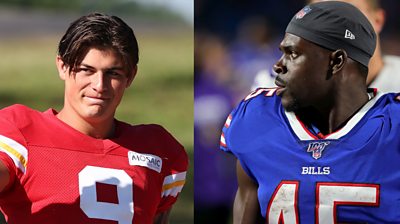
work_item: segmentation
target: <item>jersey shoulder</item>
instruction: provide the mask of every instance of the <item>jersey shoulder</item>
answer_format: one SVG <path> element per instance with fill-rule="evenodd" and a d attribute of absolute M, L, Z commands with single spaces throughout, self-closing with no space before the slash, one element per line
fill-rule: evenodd
<path fill-rule="evenodd" d="M 47 115 L 53 110 L 51 109 L 45 112 L 38 111 L 28 107 L 21 105 L 17 104 L 0 110 L 0 134 L 8 135 L 9 133 L 12 136 L 18 133 L 20 133 L 21 136 L 32 144 L 48 142 L 64 142 L 65 138 L 63 138 L 63 135 L 57 135 L 53 133 L 56 129 L 58 134 L 63 126 L 54 126 L 54 121 L 53 117 Z M 47 135 L 51 135 L 57 138 L 42 138 Z M 17 141 L 19 137 L 14 136 Z"/>
<path fill-rule="evenodd" d="M 237 119 L 245 117 L 249 119 L 255 114 L 264 113 L 262 114 L 269 113 L 273 113 L 280 108 L 281 104 L 281 99 L 276 94 L 277 88 L 258 88 L 245 97 L 240 103 L 233 111 L 231 114 L 232 119 Z"/>
<path fill-rule="evenodd" d="M 131 153 L 134 157 L 143 156 L 149 158 L 156 158 L 162 160 L 162 174 L 165 176 L 162 184 L 162 200 L 158 206 L 157 213 L 165 211 L 171 208 L 172 205 L 176 202 L 178 194 L 180 193 L 184 186 L 189 163 L 188 156 L 184 148 L 162 125 L 152 124 L 130 125 L 119 121 L 119 125 L 124 133 L 121 133 L 123 141 L 129 141 L 130 147 Z"/>
<path fill-rule="evenodd" d="M 34 110 L 25 106 L 21 105 L 13 105 L 0 110 L 0 152 L 3 154 L 1 159 L 8 168 L 10 172 L 12 179 L 15 179 L 15 175 L 25 173 L 27 165 L 28 157 L 28 151 L 26 135 L 23 134 L 23 129 L 26 127 L 32 126 L 31 124 L 37 121 L 36 117 L 40 116 L 40 112 Z M 10 180 L 10 185 L 12 182 Z"/>
<path fill-rule="evenodd" d="M 17 124 L 22 124 L 25 122 L 30 122 L 35 119 L 35 118 L 40 116 L 41 112 L 35 110 L 23 105 L 19 104 L 16 104 L 11 106 L 4 108 L 0 110 L 0 118 L 7 120 L 10 122 Z"/>
<path fill-rule="evenodd" d="M 378 113 L 382 113 L 386 114 L 392 118 L 398 120 L 400 120 L 400 116 L 397 115 L 400 113 L 400 93 L 388 93 L 381 95 L 377 101 L 376 106 L 375 104 L 375 109 Z"/>
<path fill-rule="evenodd" d="M 272 124 L 281 121 L 282 117 L 280 114 L 282 109 L 281 104 L 281 99 L 276 93 L 277 88 L 260 88 L 255 90 L 242 100 L 238 106 L 230 113 L 223 127 L 220 142 L 220 148 L 224 151 L 232 152 L 230 151 L 233 150 L 231 143 L 237 140 L 243 139 L 247 136 L 251 135 L 253 132 L 264 128 L 265 124 Z"/>
<path fill-rule="evenodd" d="M 183 167 L 187 167 L 188 161 L 188 157 L 186 152 L 184 148 L 163 126 L 156 124 L 149 124 L 131 125 L 124 122 L 117 121 L 120 128 L 121 141 L 125 142 L 125 145 L 131 145 L 129 148 L 140 153 L 146 153 L 155 154 L 160 157 L 164 158 L 168 158 L 168 161 L 180 163 Z"/>
<path fill-rule="evenodd" d="M 121 135 L 122 138 L 127 139 L 131 141 L 138 140 L 144 144 L 157 145 L 161 145 L 165 147 L 172 148 L 184 148 L 164 127 L 160 125 L 156 124 L 149 124 L 131 125 L 124 122 L 119 122 Z"/>
<path fill-rule="evenodd" d="M 30 137 L 25 133 L 34 134 L 38 135 L 39 131 L 29 131 L 33 126 L 38 125 L 41 121 L 42 113 L 28 107 L 21 105 L 17 104 L 1 109 L 0 112 L 0 136 L 6 137 L 25 145 L 26 138 Z"/>
<path fill-rule="evenodd" d="M 375 103 L 366 115 L 365 124 L 366 132 L 370 133 L 372 129 L 379 127 L 383 136 L 385 136 L 384 140 L 389 141 L 389 136 L 396 135 L 397 137 L 400 130 L 400 93 L 388 93 L 384 94 L 380 94 L 376 96 L 377 98 Z"/>
<path fill-rule="evenodd" d="M 385 98 L 384 102 L 386 103 L 385 106 L 386 108 L 387 106 L 387 111 L 392 120 L 393 120 L 398 124 L 400 124 L 400 115 L 399 117 L 400 111 L 400 93 L 389 93 L 382 96 Z"/>

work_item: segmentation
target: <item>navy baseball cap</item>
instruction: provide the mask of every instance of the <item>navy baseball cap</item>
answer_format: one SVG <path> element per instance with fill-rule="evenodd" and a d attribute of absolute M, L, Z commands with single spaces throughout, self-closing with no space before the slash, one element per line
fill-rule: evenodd
<path fill-rule="evenodd" d="M 326 1 L 312 4 L 306 6 L 297 13 L 291 20 L 286 29 L 286 32 L 293 34 L 316 44 L 330 50 L 344 49 L 350 58 L 368 67 L 369 61 L 375 51 L 376 43 L 376 34 L 372 26 L 363 13 L 354 6 L 348 3 L 336 1 Z"/>

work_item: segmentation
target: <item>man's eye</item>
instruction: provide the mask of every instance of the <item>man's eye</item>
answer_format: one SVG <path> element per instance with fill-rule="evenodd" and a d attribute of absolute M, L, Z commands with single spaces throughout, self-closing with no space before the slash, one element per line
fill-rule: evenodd
<path fill-rule="evenodd" d="M 123 77 L 123 74 L 119 73 L 121 72 L 110 71 L 106 73 L 106 75 L 114 78 L 118 78 Z"/>
<path fill-rule="evenodd" d="M 90 73 L 91 73 L 91 70 L 88 68 L 79 68 L 78 67 L 77 72 Z"/>

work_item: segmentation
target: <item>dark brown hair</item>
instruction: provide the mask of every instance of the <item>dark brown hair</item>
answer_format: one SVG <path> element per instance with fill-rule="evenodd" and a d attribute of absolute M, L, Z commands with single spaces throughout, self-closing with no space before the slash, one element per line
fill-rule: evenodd
<path fill-rule="evenodd" d="M 93 13 L 81 17 L 72 23 L 71 24 L 60 41 L 58 49 L 58 54 L 62 60 L 68 67 L 69 71 L 74 70 L 82 61 L 90 49 L 95 48 L 102 50 L 112 49 L 122 58 L 129 74 L 130 74 L 139 61 L 138 48 L 138 44 L 132 29 L 121 19 L 115 16 L 111 16 L 100 13 Z"/>

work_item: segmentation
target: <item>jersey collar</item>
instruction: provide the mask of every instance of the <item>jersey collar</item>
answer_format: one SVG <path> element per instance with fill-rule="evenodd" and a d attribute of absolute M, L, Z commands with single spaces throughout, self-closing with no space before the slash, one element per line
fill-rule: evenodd
<path fill-rule="evenodd" d="M 311 132 L 297 117 L 294 112 L 288 112 L 284 110 L 284 113 L 288 119 L 289 125 L 299 139 L 303 141 L 310 140 L 327 139 L 333 140 L 338 139 L 344 136 L 352 130 L 359 122 L 370 109 L 374 106 L 377 101 L 383 94 L 379 92 L 379 93 L 374 92 L 376 95 L 359 110 L 345 125 L 345 126 L 335 132 L 331 133 L 327 135 L 316 135 Z"/>

